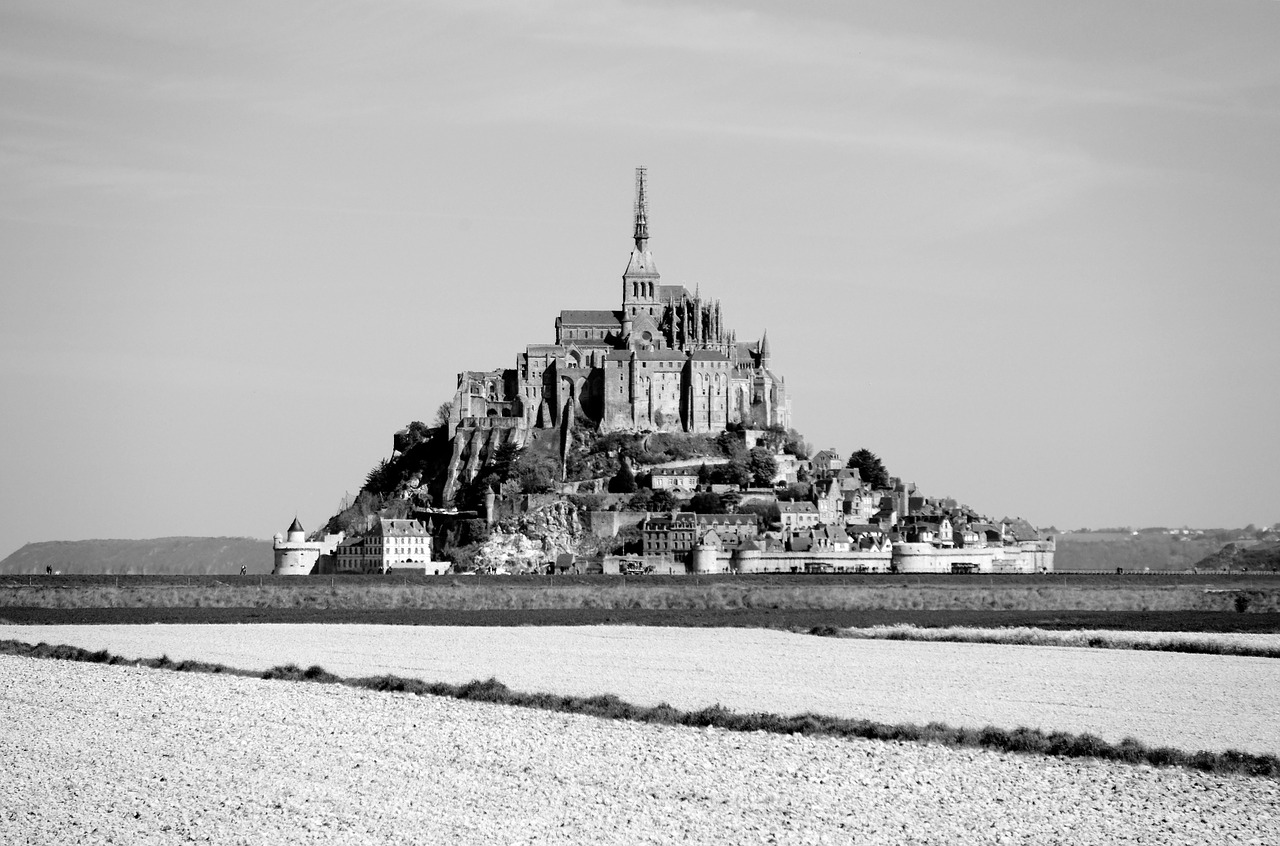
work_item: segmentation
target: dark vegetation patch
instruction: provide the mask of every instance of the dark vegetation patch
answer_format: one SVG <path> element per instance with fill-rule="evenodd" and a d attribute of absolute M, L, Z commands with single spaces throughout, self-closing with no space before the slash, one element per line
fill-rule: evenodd
<path fill-rule="evenodd" d="M 650 707 L 626 702 L 611 694 L 584 697 L 514 691 L 494 678 L 457 685 L 387 675 L 344 679 L 315 666 L 304 670 L 291 663 L 257 673 L 196 661 L 175 662 L 164 656 L 157 659 L 124 659 L 105 650 L 91 651 L 66 645 L 28 644 L 8 639 L 0 642 L 0 654 L 116 665 L 122 664 L 185 672 L 217 673 L 267 679 L 335 684 L 364 689 L 427 695 L 654 724 L 838 738 L 912 742 L 1013 753 L 1093 759 L 1168 767 L 1174 766 L 1210 773 L 1280 778 L 1280 759 L 1273 755 L 1257 755 L 1233 750 L 1188 752 L 1169 747 L 1150 747 L 1129 737 L 1114 745 L 1094 735 L 1048 732 L 1022 727 L 1010 730 L 989 726 L 979 729 L 950 726 L 941 722 L 891 724 L 806 713 L 792 716 L 763 713 L 736 713 L 717 704 L 689 712 L 664 703 Z"/>
<path fill-rule="evenodd" d="M 1210 641 L 1177 640 L 1149 641 L 1127 638 L 1122 635 L 1093 636 L 1086 638 L 1060 637 L 1056 641 L 1041 634 L 1019 631 L 1017 627 L 1001 627 L 987 631 L 970 631 L 930 635 L 927 631 L 899 629 L 869 635 L 852 632 L 826 624 L 810 628 L 808 633 L 816 636 L 853 639 L 900 641 L 974 643 L 1006 645 L 1061 646 L 1195 654 L 1228 655 L 1242 657 L 1280 658 L 1280 648 Z"/>
<path fill-rule="evenodd" d="M 1280 613 L 1252 613 L 1181 611 L 1143 612 L 1105 611 L 1009 611 L 1005 610 L 951 611 L 790 609 L 756 608 L 703 609 L 598 608 L 461 610 L 400 608 L 222 607 L 191 607 L 44 608 L 15 606 L 0 608 L 0 625 L 224 624 L 275 623 L 415 625 L 480 627 L 630 625 L 678 627 L 764 628 L 807 632 L 819 627 L 830 630 L 908 624 L 926 628 L 959 627 L 979 628 L 1030 627 L 1052 630 L 1094 629 L 1128 631 L 1280 633 Z"/>

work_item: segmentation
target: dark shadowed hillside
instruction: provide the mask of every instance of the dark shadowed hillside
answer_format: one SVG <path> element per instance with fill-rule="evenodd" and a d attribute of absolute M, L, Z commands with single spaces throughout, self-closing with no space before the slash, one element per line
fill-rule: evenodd
<path fill-rule="evenodd" d="M 47 566 L 64 574 L 168 574 L 195 575 L 238 574 L 242 565 L 251 573 L 269 574 L 273 566 L 272 541 L 247 538 L 170 537 L 138 540 L 103 539 L 76 541 L 52 541 L 27 544 L 0 562 L 0 574 L 44 574 Z"/>
<path fill-rule="evenodd" d="M 1199 562 L 1197 566 L 1201 568 L 1228 569 L 1246 571 L 1280 572 L 1280 542 L 1273 541 L 1250 545 L 1230 543 L 1217 553 Z"/>

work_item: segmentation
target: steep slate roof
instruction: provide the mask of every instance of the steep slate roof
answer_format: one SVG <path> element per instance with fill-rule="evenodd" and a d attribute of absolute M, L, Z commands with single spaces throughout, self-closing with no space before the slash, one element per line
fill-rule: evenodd
<path fill-rule="evenodd" d="M 1005 518 L 1003 522 L 1007 524 L 1009 534 L 1017 541 L 1033 541 L 1041 539 L 1039 531 L 1023 518 Z"/>
<path fill-rule="evenodd" d="M 660 284 L 657 289 L 658 293 L 658 299 L 664 303 L 672 299 L 679 301 L 692 298 L 686 287 L 679 285 L 662 285 Z"/>
<path fill-rule="evenodd" d="M 636 352 L 636 359 L 642 361 L 684 361 L 686 357 L 685 353 L 677 350 L 641 350 Z"/>
<path fill-rule="evenodd" d="M 561 325 L 583 326 L 606 326 L 610 327 L 621 326 L 621 312 L 601 310 L 562 310 L 560 314 Z"/>
<path fill-rule="evenodd" d="M 694 360 L 721 361 L 729 361 L 730 359 L 722 353 L 712 350 L 694 350 L 690 356 Z"/>
<path fill-rule="evenodd" d="M 714 525 L 717 524 L 732 525 L 757 524 L 758 520 L 757 516 L 753 514 L 699 514 L 696 519 L 698 523 Z"/>
<path fill-rule="evenodd" d="M 801 502 L 782 502 L 778 503 L 781 513 L 817 513 L 817 506 L 811 502 L 803 501 Z"/>
<path fill-rule="evenodd" d="M 633 249 L 625 272 L 623 276 L 655 276 L 659 274 L 651 251 L 645 250 Z"/>
<path fill-rule="evenodd" d="M 303 532 L 304 530 L 296 515 L 288 530 L 289 533 L 296 532 Z"/>
<path fill-rule="evenodd" d="M 383 536 L 392 536 L 396 535 L 403 536 L 422 537 L 428 534 L 425 526 L 419 521 L 412 519 L 398 519 L 380 519 L 381 527 Z"/>

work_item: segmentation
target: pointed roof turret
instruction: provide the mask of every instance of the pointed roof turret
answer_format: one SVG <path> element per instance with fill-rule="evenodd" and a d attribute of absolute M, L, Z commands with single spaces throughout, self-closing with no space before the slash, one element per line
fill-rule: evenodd
<path fill-rule="evenodd" d="M 299 532 L 303 532 L 304 530 L 298 518 L 296 516 L 288 529 L 288 533 Z"/>
<path fill-rule="evenodd" d="M 767 330 L 764 331 L 759 348 L 759 353 L 762 367 L 767 367 L 770 359 L 770 352 L 767 334 Z"/>
<path fill-rule="evenodd" d="M 624 290 L 623 303 L 624 310 L 628 310 L 629 305 L 639 301 L 647 306 L 658 302 L 660 276 L 652 255 L 648 248 L 647 200 L 645 190 L 646 168 L 639 166 L 636 170 L 636 190 L 634 232 L 634 246 L 623 277 Z"/>
<path fill-rule="evenodd" d="M 647 248 L 648 233 L 647 214 L 647 202 L 645 192 L 646 168 L 642 166 L 636 168 L 636 198 L 635 205 L 634 238 L 637 250 L 643 253 Z"/>

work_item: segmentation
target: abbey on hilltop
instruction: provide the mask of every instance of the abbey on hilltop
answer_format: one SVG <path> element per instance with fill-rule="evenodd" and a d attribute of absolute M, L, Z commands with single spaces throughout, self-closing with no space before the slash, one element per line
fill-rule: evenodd
<path fill-rule="evenodd" d="M 703 299 L 699 289 L 663 284 L 649 246 L 644 167 L 637 168 L 633 247 L 623 278 L 620 310 L 563 310 L 555 321 L 555 343 L 528 345 L 512 369 L 459 373 L 449 430 L 512 430 L 502 439 L 523 443 L 528 429 L 561 427 L 577 417 L 598 423 L 602 431 L 672 431 L 715 434 L 733 423 L 753 428 L 790 427 L 790 404 L 783 379 L 772 372 L 767 332 L 756 342 L 739 342 L 736 333 L 725 325 L 720 300 Z"/>

